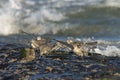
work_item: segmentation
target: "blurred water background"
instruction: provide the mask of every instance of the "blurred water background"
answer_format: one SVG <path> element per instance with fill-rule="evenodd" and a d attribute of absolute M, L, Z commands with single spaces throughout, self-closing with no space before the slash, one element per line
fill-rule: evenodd
<path fill-rule="evenodd" d="M 25 35 L 23 35 L 18 31 L 20 30 L 24 30 L 25 32 L 32 33 L 39 35 L 55 36 L 57 38 L 61 38 L 59 37 L 65 38 L 72 37 L 78 40 L 84 39 L 87 40 L 95 40 L 102 44 L 103 44 L 108 46 L 102 46 L 105 50 L 101 50 L 104 51 L 100 53 L 105 53 L 105 51 L 109 54 L 110 53 L 117 53 L 117 55 L 120 55 L 120 28 L 120 0 L 0 0 L 0 41 L 3 42 L 24 42 L 24 40 L 28 40 L 32 39 Z"/>

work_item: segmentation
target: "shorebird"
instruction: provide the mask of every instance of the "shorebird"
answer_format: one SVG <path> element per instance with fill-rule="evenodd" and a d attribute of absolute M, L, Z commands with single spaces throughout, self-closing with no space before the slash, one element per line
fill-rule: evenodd
<path fill-rule="evenodd" d="M 87 42 L 79 41 L 75 41 L 77 42 L 73 42 L 72 44 L 74 47 L 73 51 L 76 55 L 81 56 L 88 56 L 88 54 L 90 51 L 94 51 L 94 50 L 96 47 L 97 42 Z"/>
<path fill-rule="evenodd" d="M 30 44 L 31 46 L 34 50 L 36 56 L 36 58 L 39 53 L 41 55 L 48 54 L 54 50 L 55 50 L 59 47 L 56 46 L 56 44 L 52 43 L 51 44 L 52 38 L 44 38 L 38 37 L 35 39 L 31 40 Z M 23 33 L 27 34 L 31 36 L 34 36 L 34 34 L 32 34 L 25 32 L 22 30 L 19 31 L 22 33 Z"/>
<path fill-rule="evenodd" d="M 59 45 L 61 47 L 66 48 L 73 51 L 76 55 L 81 56 L 87 56 L 89 51 L 90 51 L 90 49 L 94 48 L 92 47 L 87 47 L 90 45 L 94 45 L 97 43 L 95 42 L 91 42 L 85 43 L 81 41 L 77 41 L 73 42 L 72 40 L 68 40 L 65 42 L 57 40 L 55 40 L 59 43 L 56 45 Z"/>
<path fill-rule="evenodd" d="M 73 51 L 74 53 L 79 56 L 87 56 L 88 54 L 88 49 L 86 44 L 82 42 L 74 42 L 73 44 L 72 42 L 73 48 L 74 46 Z"/>
<path fill-rule="evenodd" d="M 40 51 L 40 55 L 48 54 L 52 52 L 52 51 L 56 51 L 60 49 L 61 48 L 66 50 L 70 52 L 72 51 L 73 52 L 77 55 L 80 56 L 87 56 L 89 51 L 91 51 L 89 50 L 93 48 L 92 47 L 88 47 L 88 45 L 93 45 L 97 43 L 95 42 L 93 42 L 85 43 L 81 41 L 75 41 L 75 42 L 71 40 L 67 40 L 65 43 L 65 41 L 55 40 L 57 39 L 52 39 L 53 40 L 57 42 L 55 43 L 50 43 L 51 41 L 51 39 L 46 39 L 44 38 L 39 37 L 39 38 L 36 39 L 31 41 L 31 44 L 32 48 L 37 49 Z"/>
<path fill-rule="evenodd" d="M 71 51 L 73 48 L 74 47 L 70 44 L 69 44 L 66 42 L 54 39 L 53 40 L 57 41 L 56 44 L 59 48 L 63 48 L 69 50 L 67 51 Z"/>
<path fill-rule="evenodd" d="M 31 41 L 31 45 L 33 49 L 34 48 L 36 53 L 39 53 L 41 55 L 45 55 L 51 53 L 52 51 L 56 51 L 58 48 L 59 50 L 59 48 L 56 43 L 51 43 L 52 39 L 48 38 L 43 38 L 39 37 L 36 39 Z"/>
<path fill-rule="evenodd" d="M 73 51 L 76 55 L 81 56 L 83 56 L 83 44 L 81 43 L 73 42 L 72 40 L 68 40 L 65 42 L 54 39 L 58 42 L 57 46 L 58 45 L 61 47 L 66 48 Z"/>
<path fill-rule="evenodd" d="M 42 45 L 43 45 L 47 44 L 51 42 L 51 39 L 47 38 L 45 38 L 37 37 L 37 39 L 31 40 L 31 44 L 32 48 L 38 48 Z"/>
<path fill-rule="evenodd" d="M 43 44 L 39 46 L 40 54 L 40 55 L 44 55 L 49 54 L 54 51 L 55 53 L 55 51 L 59 51 L 60 49 L 61 48 L 69 50 L 69 51 L 72 50 L 73 46 L 72 48 L 72 45 L 65 43 L 67 42 L 56 40 L 57 39 L 52 39 L 56 41 L 55 43 L 51 43 Z"/>
<path fill-rule="evenodd" d="M 56 45 L 54 44 L 43 44 L 45 45 L 41 45 L 39 48 L 40 52 L 40 55 L 44 55 L 49 54 L 56 49 Z"/>

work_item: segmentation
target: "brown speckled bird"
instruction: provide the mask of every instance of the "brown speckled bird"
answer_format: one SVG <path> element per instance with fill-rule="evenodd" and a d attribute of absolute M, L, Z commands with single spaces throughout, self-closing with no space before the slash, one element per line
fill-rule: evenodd
<path fill-rule="evenodd" d="M 47 38 L 45 38 L 37 37 L 37 39 L 31 40 L 31 44 L 32 48 L 38 48 L 42 45 L 43 45 L 47 44 L 51 42 L 51 39 Z"/>
<path fill-rule="evenodd" d="M 75 41 L 75 42 L 71 40 L 68 40 L 65 42 L 57 40 L 56 40 L 59 44 L 58 45 L 62 46 L 60 47 L 68 48 L 68 49 L 73 51 L 76 55 L 81 56 L 87 56 L 89 51 L 91 51 L 89 50 L 93 48 L 94 47 L 89 47 L 94 45 L 98 42 L 91 42 L 85 43 L 81 41 Z"/>

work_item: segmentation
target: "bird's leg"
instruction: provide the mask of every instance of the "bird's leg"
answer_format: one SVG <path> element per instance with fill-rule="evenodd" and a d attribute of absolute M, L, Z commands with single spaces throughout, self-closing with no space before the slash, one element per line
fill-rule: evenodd
<path fill-rule="evenodd" d="M 81 58 L 84 62 L 85 59 L 85 55 L 83 50 L 82 52 Z"/>
<path fill-rule="evenodd" d="M 34 49 L 35 53 L 35 58 L 36 60 L 40 58 L 39 57 L 40 49 L 39 48 L 36 48 Z"/>

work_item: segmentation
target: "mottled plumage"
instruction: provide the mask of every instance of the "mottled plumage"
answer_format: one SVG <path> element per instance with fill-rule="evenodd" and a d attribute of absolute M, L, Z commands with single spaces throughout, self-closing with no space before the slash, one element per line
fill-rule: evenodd
<path fill-rule="evenodd" d="M 40 55 L 44 55 L 49 54 L 53 51 L 56 50 L 56 45 L 54 44 L 43 44 L 45 45 L 41 45 L 39 48 L 40 52 Z"/>
<path fill-rule="evenodd" d="M 42 38 L 38 37 L 37 39 L 31 40 L 31 44 L 32 48 L 38 48 L 42 45 L 44 45 L 48 43 L 50 43 L 51 39 L 46 38 Z"/>
<path fill-rule="evenodd" d="M 72 40 L 68 40 L 65 42 L 66 41 L 62 41 L 54 39 L 53 40 L 57 42 L 53 43 L 50 43 L 50 40 L 48 39 L 42 38 L 44 39 L 39 38 L 39 39 L 32 40 L 31 43 L 32 48 L 36 48 L 40 50 L 40 55 L 48 54 L 52 52 L 53 51 L 59 50 L 61 48 L 68 50 L 70 53 L 71 51 L 74 52 L 76 55 L 81 56 L 87 56 L 89 51 L 91 51 L 89 50 L 93 48 L 93 46 L 94 44 L 95 46 L 96 42 L 93 42 L 85 43 L 81 41 L 77 41 L 73 42 Z M 91 45 L 92 47 L 90 47 Z"/>
<path fill-rule="evenodd" d="M 97 42 L 93 42 L 85 43 L 81 41 L 77 41 L 73 42 L 72 40 L 68 40 L 65 42 L 57 40 L 56 41 L 60 44 L 57 44 L 61 46 L 59 47 L 63 47 L 73 51 L 76 55 L 81 56 L 87 56 L 89 51 L 91 51 L 89 50 L 93 48 L 94 47 L 89 47 L 95 45 L 96 43 Z"/>

